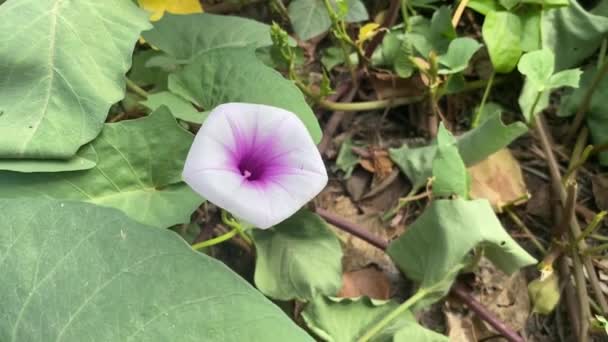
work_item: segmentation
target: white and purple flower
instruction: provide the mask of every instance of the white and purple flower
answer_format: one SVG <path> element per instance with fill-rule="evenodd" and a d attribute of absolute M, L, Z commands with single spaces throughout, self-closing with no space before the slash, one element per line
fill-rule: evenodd
<path fill-rule="evenodd" d="M 296 115 L 286 110 L 266 105 L 239 103 L 228 103 L 216 107 L 210 114 L 197 134 L 188 155 L 183 172 L 183 178 L 194 190 L 211 202 L 228 211 L 237 217 L 260 228 L 268 228 L 284 220 L 293 214 L 320 192 L 326 185 L 328 178 L 322 159 L 307 129 Z"/>

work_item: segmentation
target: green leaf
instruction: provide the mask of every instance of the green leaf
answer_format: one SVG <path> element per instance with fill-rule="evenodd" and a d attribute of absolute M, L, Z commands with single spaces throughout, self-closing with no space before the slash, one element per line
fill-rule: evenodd
<path fill-rule="evenodd" d="M 328 31 L 331 26 L 331 21 L 323 0 L 295 0 L 290 2 L 288 9 L 288 13 L 296 35 L 302 40 L 307 40 Z M 358 22 L 368 20 L 369 16 L 364 4 L 359 0 L 348 0 L 348 11 L 346 17 L 346 22 Z M 336 0 L 331 0 L 334 5 Z"/>
<path fill-rule="evenodd" d="M 208 113 L 200 112 L 189 102 L 177 95 L 167 91 L 162 91 L 162 92 L 150 94 L 146 100 L 141 102 L 144 105 L 154 111 L 163 106 L 167 106 L 171 113 L 177 118 L 192 123 L 201 124 L 207 117 Z"/>
<path fill-rule="evenodd" d="M 443 54 L 447 49 L 450 42 L 458 36 L 451 22 L 451 9 L 447 6 L 442 6 L 433 13 L 430 24 L 430 30 L 429 41 L 432 45 L 435 51 L 439 54 Z"/>
<path fill-rule="evenodd" d="M 523 122 L 516 122 L 508 125 L 504 125 L 501 120 L 500 115 L 495 115 L 482 122 L 479 126 L 467 132 L 458 138 L 456 143 L 460 154 L 463 160 L 467 166 L 471 166 L 485 159 L 490 155 L 511 143 L 513 140 L 527 132 L 528 128 Z M 412 148 L 405 145 L 399 148 L 389 150 L 390 157 L 406 175 L 412 183 L 415 190 L 419 189 L 426 184 L 427 180 L 432 174 L 432 162 L 438 146 L 434 145 Z"/>
<path fill-rule="evenodd" d="M 345 63 L 345 57 L 343 52 L 341 48 L 335 46 L 331 46 L 323 51 L 321 59 L 321 62 L 328 71 L 332 70 L 336 66 Z"/>
<path fill-rule="evenodd" d="M 447 67 L 449 69 L 440 69 L 438 74 L 451 74 L 460 72 L 466 69 L 471 58 L 482 45 L 472 38 L 464 37 L 458 38 L 451 41 L 448 47 L 447 53 L 439 57 L 439 63 Z"/>
<path fill-rule="evenodd" d="M 270 35 L 270 26 L 253 20 L 234 16 L 228 16 L 200 13 L 185 15 L 174 15 L 166 13 L 161 20 L 154 23 L 154 29 L 142 33 L 145 40 L 154 46 L 174 57 L 180 62 L 186 64 L 192 62 L 196 57 L 213 50 L 223 48 L 251 47 L 256 48 L 273 45 Z"/>
<path fill-rule="evenodd" d="M 499 2 L 502 6 L 508 10 L 510 10 L 514 7 L 519 4 L 521 0 L 499 0 Z"/>
<path fill-rule="evenodd" d="M 224 49 L 215 49 L 204 54 L 178 72 L 169 76 L 169 90 L 209 111 L 219 104 L 230 102 L 244 102 L 270 105 L 288 110 L 298 115 L 308 129 L 314 141 L 318 144 L 322 134 L 317 119 L 298 88 L 290 81 L 283 78 L 280 73 L 268 67 L 258 60 L 252 50 L 247 48 L 228 48 Z"/>
<path fill-rule="evenodd" d="M 39 198 L 0 201 L 0 252 L 1 258 L 0 270 L 5 280 L 0 285 L 0 298 L 3 314 L 0 318 L 0 340 L 37 342 L 56 341 L 211 341 L 313 341 L 278 308 L 222 263 L 192 249 L 173 232 L 149 227 L 131 220 L 119 211 L 84 203 L 62 202 Z"/>
<path fill-rule="evenodd" d="M 160 51 L 152 50 L 143 50 L 135 53 L 133 57 L 133 63 L 128 75 L 131 80 L 140 86 L 145 87 L 147 90 L 152 91 L 167 90 L 168 73 L 175 71 L 171 66 L 164 65 L 164 67 L 156 65 L 149 65 L 148 63 L 152 60 L 152 64 L 159 58 L 165 58 L 166 55 Z"/>
<path fill-rule="evenodd" d="M 192 135 L 180 127 L 167 109 L 161 109 L 147 117 L 115 123 L 106 124 L 100 136 L 90 144 L 97 153 L 99 161 L 94 168 L 85 171 L 29 174 L 6 172 L 0 173 L 0 198 L 43 197 L 65 200 L 78 200 L 118 209 L 137 221 L 162 228 L 189 221 L 191 213 L 204 201 L 180 180 L 184 161 L 193 139 Z"/>
<path fill-rule="evenodd" d="M 345 173 L 344 178 L 346 179 L 350 177 L 355 167 L 359 162 L 359 158 L 352 152 L 353 143 L 350 137 L 343 142 L 337 155 L 335 163 L 339 170 L 343 171 Z"/>
<path fill-rule="evenodd" d="M 555 65 L 555 70 L 558 71 L 577 66 L 596 51 L 599 46 L 608 33 L 608 18 L 591 14 L 584 9 L 576 1 L 572 0 L 570 6 L 543 11 L 541 23 L 542 43 L 543 48 L 551 49 L 555 54 L 556 58 Z"/>
<path fill-rule="evenodd" d="M 487 200 L 467 201 L 461 198 L 453 200 L 434 200 L 400 238 L 391 243 L 387 251 L 389 255 L 408 278 L 420 283 L 420 291 L 427 291 L 426 304 L 436 301 L 447 293 L 459 271 L 469 264 L 471 260 L 470 252 L 477 247 L 482 247 L 486 256 L 504 272 L 511 273 L 522 267 L 535 264 L 536 260 L 514 241 L 504 229 Z"/>
<path fill-rule="evenodd" d="M 454 194 L 467 199 L 469 190 L 468 173 L 465 165 L 459 154 L 455 139 L 452 135 L 445 127 L 442 122 L 439 127 L 437 138 L 437 151 L 433 160 L 432 166 L 432 170 L 434 178 L 432 189 L 433 197 L 448 197 Z"/>
<path fill-rule="evenodd" d="M 547 276 L 540 275 L 542 276 L 538 279 L 534 280 L 528 284 L 528 290 L 530 298 L 533 304 L 532 312 L 547 315 L 553 311 L 558 303 L 560 298 L 560 292 L 557 275 L 553 272 Z"/>
<path fill-rule="evenodd" d="M 482 29 L 482 34 L 489 53 L 492 64 L 496 72 L 501 73 L 507 73 L 512 71 L 517 64 L 522 51 L 521 42 L 521 22 L 518 16 L 509 12 L 499 11 L 492 11 L 487 14 L 484 21 Z"/>
<path fill-rule="evenodd" d="M 541 8 L 534 6 L 527 6 L 517 12 L 517 14 L 521 21 L 521 47 L 524 52 L 537 50 L 541 48 Z"/>
<path fill-rule="evenodd" d="M 303 318 L 309 328 L 324 341 L 332 342 L 349 341 L 356 341 L 376 323 L 398 307 L 398 303 L 391 301 L 374 300 L 366 297 L 352 298 L 336 298 L 319 296 L 307 305 L 302 313 Z M 447 337 L 434 332 L 423 327 L 418 324 L 411 312 L 407 312 L 397 318 L 371 341 L 420 342 L 433 342 L 438 341 L 447 342 Z M 403 337 L 416 337 L 407 340 Z"/>
<path fill-rule="evenodd" d="M 518 103 L 523 116 L 528 123 L 533 123 L 535 115 L 541 112 L 549 106 L 549 100 L 550 90 L 546 90 L 539 92 L 536 83 L 526 80 L 525 82 L 518 100 Z"/>
<path fill-rule="evenodd" d="M 570 6 L 570 0 L 522 0 L 521 2 L 525 4 L 534 4 L 541 5 L 543 9 L 548 9 L 554 7 Z"/>
<path fill-rule="evenodd" d="M 593 143 L 597 145 L 608 143 L 608 102 L 604 99 L 608 98 L 608 78 L 604 77 L 600 81 L 592 96 L 586 116 L 586 123 L 589 128 Z M 590 67 L 583 73 L 580 84 L 580 88 L 576 89 L 569 95 L 564 97 L 558 113 L 561 116 L 568 116 L 573 115 L 577 112 L 586 93 L 587 92 L 598 69 L 594 67 Z M 601 165 L 608 166 L 608 152 L 599 153 L 599 161 Z"/>
<path fill-rule="evenodd" d="M 124 75 L 129 68 L 134 45 L 141 31 L 149 26 L 146 13 L 136 7 L 130 1 L 116 0 L 101 1 L 87 0 L 66 2 L 59 0 L 11 0 L 0 6 L 0 32 L 4 33 L 0 43 L 0 52 L 2 59 L 0 66 L 0 135 L 0 158 L 68 159 L 74 156 L 79 148 L 96 137 L 102 128 L 110 106 L 124 96 Z"/>
<path fill-rule="evenodd" d="M 490 12 L 495 11 L 499 11 L 504 8 L 499 4 L 500 3 L 496 0 L 470 0 L 466 6 L 470 8 L 481 14 L 486 15 Z"/>
<path fill-rule="evenodd" d="M 526 80 L 538 91 L 542 91 L 548 88 L 548 82 L 554 71 L 555 56 L 549 49 L 541 49 L 524 54 L 518 64 L 518 69 L 520 73 L 526 76 Z"/>
<path fill-rule="evenodd" d="M 34 172 L 59 172 L 85 170 L 95 167 L 97 160 L 97 152 L 89 145 L 85 145 L 79 150 L 75 156 L 67 160 L 39 159 L 0 159 L 0 170 L 12 171 L 29 173 Z"/>
<path fill-rule="evenodd" d="M 308 210 L 302 210 L 269 230 L 253 230 L 252 235 L 255 242 L 257 254 L 255 273 L 254 277 L 256 286 L 261 292 L 272 298 L 282 300 L 290 300 L 295 299 L 303 301 L 310 300 L 319 294 L 328 295 L 336 295 L 342 285 L 342 252 L 339 240 L 320 217 Z"/>
<path fill-rule="evenodd" d="M 567 69 L 569 70 L 564 70 L 552 75 L 548 81 L 548 87 L 553 88 L 563 87 L 565 86 L 575 88 L 579 87 L 580 77 L 583 72 L 579 69 Z"/>

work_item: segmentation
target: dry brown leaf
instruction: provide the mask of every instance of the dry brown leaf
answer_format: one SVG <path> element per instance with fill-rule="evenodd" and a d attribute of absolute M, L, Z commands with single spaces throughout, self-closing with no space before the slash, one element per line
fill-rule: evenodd
<path fill-rule="evenodd" d="M 525 195 L 527 191 L 522 172 L 518 162 L 508 149 L 501 149 L 483 161 L 469 168 L 472 181 L 470 195 L 473 199 L 482 198 L 488 199 L 496 211 L 500 211 L 502 206 L 518 199 Z"/>
<path fill-rule="evenodd" d="M 523 329 L 530 314 L 531 308 L 526 279 L 521 272 L 517 272 L 509 276 L 495 268 L 493 264 L 484 258 L 479 265 L 479 270 L 477 274 L 480 280 L 481 285 L 481 289 L 477 299 L 503 322 L 516 331 Z M 482 338 L 497 334 L 495 330 L 485 323 L 481 324 L 476 324 L 479 328 L 477 331 L 477 337 Z"/>
<path fill-rule="evenodd" d="M 350 272 L 343 273 L 343 285 L 337 297 L 353 298 L 354 297 L 367 296 L 371 298 L 386 300 L 390 298 L 391 290 L 390 281 L 382 271 L 373 266 L 370 266 L 359 270 Z"/>
<path fill-rule="evenodd" d="M 448 335 L 449 341 L 460 342 L 477 342 L 475 327 L 472 321 L 471 315 L 464 315 L 457 312 L 453 312 L 446 310 L 445 312 L 448 329 Z"/>
<path fill-rule="evenodd" d="M 373 73 L 369 75 L 371 83 L 379 99 L 382 99 L 398 97 L 406 97 L 422 95 L 424 92 L 425 87 L 419 76 L 415 76 L 407 79 L 400 78 L 394 74 L 382 73 Z"/>

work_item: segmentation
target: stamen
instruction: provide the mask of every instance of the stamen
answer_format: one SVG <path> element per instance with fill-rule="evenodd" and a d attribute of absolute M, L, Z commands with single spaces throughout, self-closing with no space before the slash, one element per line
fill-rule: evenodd
<path fill-rule="evenodd" d="M 242 173 L 245 179 L 249 178 L 252 174 L 249 170 L 243 170 Z"/>

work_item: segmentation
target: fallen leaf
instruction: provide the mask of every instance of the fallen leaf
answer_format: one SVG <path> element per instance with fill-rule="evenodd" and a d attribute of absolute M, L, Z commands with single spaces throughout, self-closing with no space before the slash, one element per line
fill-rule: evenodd
<path fill-rule="evenodd" d="M 522 172 L 518 162 L 513 156 L 509 150 L 505 148 L 498 151 L 491 155 L 486 159 L 476 164 L 468 169 L 471 177 L 471 188 L 470 195 L 473 199 L 484 198 L 490 202 L 495 211 L 500 212 L 502 206 L 518 199 L 525 195 L 527 191 Z"/>
<path fill-rule="evenodd" d="M 382 99 L 398 97 L 403 97 L 418 96 L 424 94 L 425 86 L 419 76 L 415 76 L 405 79 L 399 77 L 393 74 L 383 73 L 373 73 L 369 75 L 371 83 L 377 95 L 378 99 Z"/>
<path fill-rule="evenodd" d="M 379 299 L 386 300 L 390 298 L 391 292 L 391 288 L 390 281 L 383 272 L 374 266 L 370 266 L 356 271 L 346 272 L 343 275 L 343 285 L 337 297 L 351 298 L 365 296 L 375 299 Z"/>
<path fill-rule="evenodd" d="M 176 14 L 181 14 L 202 13 L 203 9 L 199 0 L 138 0 L 139 7 L 151 12 L 150 19 L 152 21 L 158 21 L 164 16 L 165 12 Z"/>
<path fill-rule="evenodd" d="M 593 175 L 591 178 L 592 184 L 592 189 L 596 205 L 597 205 L 600 210 L 608 210 L 608 174 L 601 174 L 597 175 Z"/>
<path fill-rule="evenodd" d="M 467 342 L 474 342 L 478 341 L 475 331 L 475 327 L 473 323 L 470 315 L 466 315 L 456 312 L 446 310 L 445 313 L 447 323 L 448 331 L 448 336 L 450 341 Z"/>
<path fill-rule="evenodd" d="M 523 329 L 531 311 L 531 307 L 527 287 L 527 282 L 522 272 L 518 272 L 514 273 L 510 276 L 495 268 L 493 264 L 487 259 L 483 258 L 479 264 L 479 270 L 477 274 L 479 278 L 481 286 L 478 297 L 479 301 L 500 320 L 516 331 Z M 483 324 L 475 324 L 478 326 L 477 337 L 482 339 L 497 333 L 494 329 L 484 322 Z"/>

